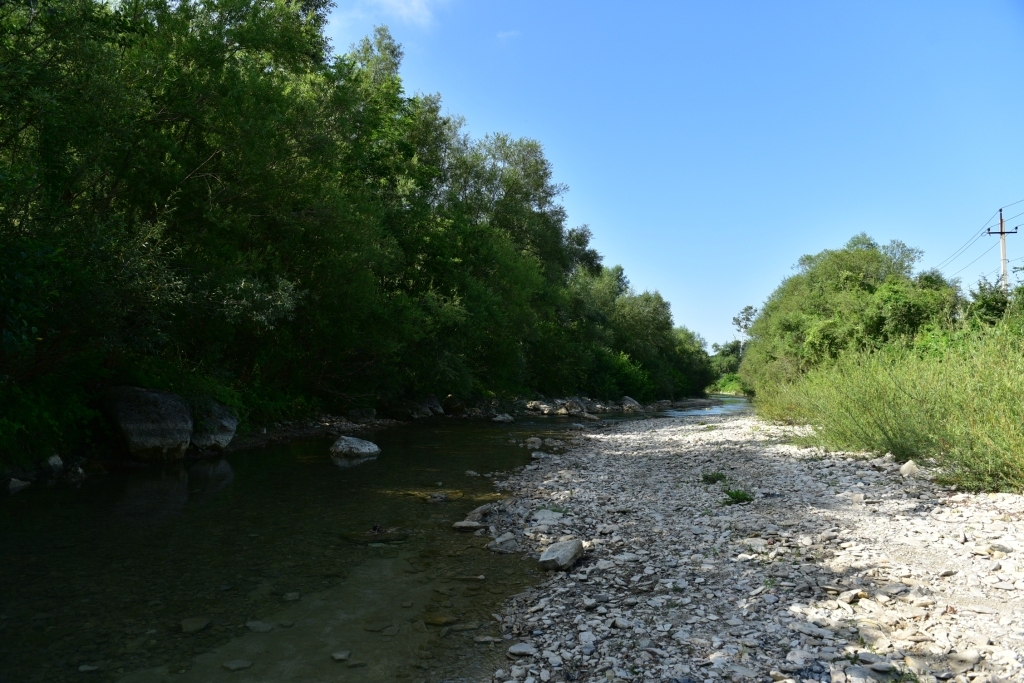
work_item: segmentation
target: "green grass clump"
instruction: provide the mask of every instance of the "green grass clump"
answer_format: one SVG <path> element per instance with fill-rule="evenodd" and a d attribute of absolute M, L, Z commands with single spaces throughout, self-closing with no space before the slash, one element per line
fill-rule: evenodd
<path fill-rule="evenodd" d="M 748 493 L 741 489 L 736 489 L 734 490 L 728 490 L 724 493 L 729 497 L 722 502 L 727 505 L 747 503 L 752 501 L 755 499 Z"/>
<path fill-rule="evenodd" d="M 702 473 L 701 478 L 702 482 L 709 485 L 726 481 L 726 475 L 721 472 L 713 472 L 711 473 Z"/>
<path fill-rule="evenodd" d="M 1009 322 L 959 339 L 938 353 L 908 346 L 888 347 L 880 351 L 846 353 L 830 365 L 810 371 L 794 383 L 778 385 L 760 393 L 755 401 L 759 413 L 766 418 L 807 423 L 815 427 L 813 438 L 822 446 L 893 454 L 898 460 L 933 458 L 942 467 L 942 481 L 970 490 L 1024 491 L 1024 393 L 1021 389 L 1024 378 L 1024 328 Z"/>

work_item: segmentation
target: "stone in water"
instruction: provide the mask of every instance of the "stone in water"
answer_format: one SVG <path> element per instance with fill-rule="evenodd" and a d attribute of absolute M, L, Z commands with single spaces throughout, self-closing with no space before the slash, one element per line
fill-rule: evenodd
<path fill-rule="evenodd" d="M 337 466 L 345 468 L 354 466 L 377 458 L 380 453 L 380 448 L 372 442 L 352 437 L 342 436 L 337 439 L 330 449 L 332 459 Z"/>

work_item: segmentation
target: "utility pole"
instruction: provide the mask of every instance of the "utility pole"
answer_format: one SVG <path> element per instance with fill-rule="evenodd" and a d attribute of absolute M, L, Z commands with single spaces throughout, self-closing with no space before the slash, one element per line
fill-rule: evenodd
<path fill-rule="evenodd" d="M 990 235 L 997 234 L 1000 236 L 1001 263 L 1001 280 L 1004 293 L 1009 294 L 1008 262 L 1006 244 L 1006 234 L 1016 234 L 1019 228 L 1015 227 L 1012 231 L 1006 231 L 1005 229 L 1002 209 L 1000 207 L 999 212 L 1000 227 L 998 233 L 994 232 L 990 229 L 986 232 Z"/>

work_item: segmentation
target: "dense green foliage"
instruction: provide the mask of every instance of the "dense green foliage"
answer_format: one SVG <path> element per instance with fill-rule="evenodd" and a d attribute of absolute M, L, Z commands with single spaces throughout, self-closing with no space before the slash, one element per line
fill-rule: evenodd
<path fill-rule="evenodd" d="M 772 295 L 751 328 L 752 339 L 740 371 L 756 385 L 758 413 L 771 418 L 814 425 L 813 441 L 827 447 L 894 453 L 899 459 L 932 458 L 942 467 L 947 481 L 973 489 L 1024 490 L 1024 404 L 1019 387 L 1024 373 L 1024 311 L 1001 288 L 982 281 L 966 298 L 936 273 L 911 274 L 918 253 L 897 242 L 882 248 L 860 235 L 844 248 L 801 259 L 801 272 L 783 283 Z"/>
<path fill-rule="evenodd" d="M 712 377 L 701 339 L 673 326 L 668 304 L 656 293 L 631 291 L 621 269 L 603 267 L 586 227 L 569 229 L 549 163 L 538 142 L 497 135 L 471 140 L 433 96 L 406 96 L 398 73 L 402 52 L 384 28 L 343 56 L 334 55 L 323 35 L 326 2 L 277 0 L 39 0 L 0 4 L 0 297 L 3 312 L 0 360 L 0 452 L 35 458 L 85 439 L 102 387 L 124 382 L 219 398 L 256 421 L 327 407 L 364 405 L 430 393 L 468 395 L 580 391 L 605 398 L 628 392 L 640 399 L 699 393 Z"/>
<path fill-rule="evenodd" d="M 844 248 L 801 257 L 798 273 L 786 279 L 770 296 L 751 325 L 740 373 L 746 383 L 759 393 L 766 388 L 797 380 L 809 370 L 834 360 L 847 350 L 870 350 L 911 339 L 921 330 L 946 324 L 955 313 L 959 301 L 957 289 L 936 272 L 912 273 L 921 252 L 895 241 L 883 247 L 861 233 L 850 240 Z"/>
<path fill-rule="evenodd" d="M 806 422 L 816 426 L 815 441 L 830 447 L 892 453 L 901 459 L 934 458 L 945 468 L 944 479 L 970 489 L 1024 491 L 1024 406 L 1019 385 L 1024 374 L 1024 318 L 1019 316 L 991 328 L 979 328 L 966 333 L 942 335 L 941 351 L 935 346 L 890 346 L 876 351 L 844 354 L 833 364 L 812 370 L 797 382 L 777 385 L 758 398 L 758 409 L 765 417 Z"/>

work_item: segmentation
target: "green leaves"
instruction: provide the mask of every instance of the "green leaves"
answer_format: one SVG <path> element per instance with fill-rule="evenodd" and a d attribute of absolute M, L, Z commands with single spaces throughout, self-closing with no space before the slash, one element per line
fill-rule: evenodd
<path fill-rule="evenodd" d="M 438 97 L 406 96 L 399 76 L 402 50 L 383 26 L 345 55 L 328 54 L 324 2 L 272 0 L 39 0 L 0 4 L 0 295 L 3 305 L 0 384 L 7 420 L 5 448 L 25 454 L 39 450 L 32 435 L 46 428 L 56 443 L 77 438 L 90 403 L 106 382 L 143 382 L 158 388 L 194 387 L 228 397 L 255 421 L 302 409 L 421 395 L 588 391 L 607 398 L 629 393 L 641 399 L 700 392 L 708 360 L 700 338 L 674 329 L 668 304 L 655 292 L 634 293 L 620 268 L 603 270 L 586 226 L 569 229 L 552 168 L 538 141 L 497 134 L 473 141 L 461 129 L 461 121 L 443 115 Z M 54 400 L 66 386 L 70 404 Z"/>
<path fill-rule="evenodd" d="M 845 351 L 878 348 L 887 344 L 909 342 L 922 330 L 950 319 L 955 314 L 959 301 L 957 288 L 933 271 L 913 276 L 912 269 L 922 253 L 896 240 L 882 247 L 862 233 L 851 239 L 843 249 L 829 250 L 800 258 L 798 273 L 783 281 L 747 328 L 750 338 L 745 348 L 740 373 L 745 382 L 759 391 L 777 384 L 795 381 L 808 370 L 833 362 Z"/>

